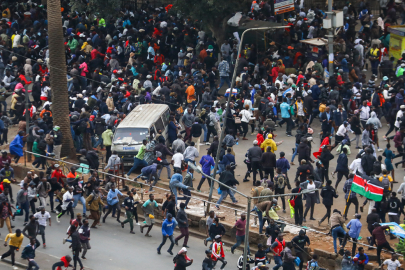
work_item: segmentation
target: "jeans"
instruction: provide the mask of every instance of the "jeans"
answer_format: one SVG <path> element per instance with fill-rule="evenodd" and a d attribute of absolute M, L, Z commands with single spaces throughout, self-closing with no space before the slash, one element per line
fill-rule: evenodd
<path fill-rule="evenodd" d="M 15 212 L 14 216 L 22 216 L 25 211 L 25 217 L 24 222 L 28 222 L 29 212 L 29 204 L 28 199 L 27 201 L 21 204 L 20 207 L 20 211 L 19 213 Z"/>
<path fill-rule="evenodd" d="M 103 219 L 103 223 L 105 223 L 105 220 L 109 214 L 110 214 L 113 209 L 115 210 L 116 209 L 118 210 L 117 217 L 117 221 L 120 222 L 121 208 L 121 204 L 120 206 L 119 202 L 118 202 L 113 205 L 108 205 L 108 210 L 104 216 Z"/>
<path fill-rule="evenodd" d="M 37 263 L 33 260 L 31 261 L 29 261 L 27 270 L 32 270 L 30 269 L 36 270 L 40 269 Z"/>
<path fill-rule="evenodd" d="M 45 236 L 45 226 L 39 225 L 39 234 L 41 234 L 43 243 L 44 244 L 46 243 Z"/>
<path fill-rule="evenodd" d="M 263 228 L 264 223 L 263 218 L 262 212 L 256 208 L 255 210 L 258 216 L 259 222 L 259 233 L 262 234 Z"/>
<path fill-rule="evenodd" d="M 83 206 L 83 215 L 87 214 L 86 213 L 86 202 L 84 197 L 80 194 L 75 194 L 77 195 L 73 195 L 73 200 L 74 200 L 73 204 L 73 208 L 75 208 L 77 205 L 79 200 L 80 200 Z"/>
<path fill-rule="evenodd" d="M 169 186 L 172 192 L 175 196 L 175 202 L 177 206 L 177 188 L 185 189 L 189 188 L 187 186 L 182 183 L 178 181 L 172 181 L 174 182 L 170 182 Z"/>
<path fill-rule="evenodd" d="M 244 235 L 242 236 L 236 236 L 236 243 L 231 247 L 231 251 L 233 251 L 238 247 L 240 246 L 242 242 L 244 242 L 245 237 Z M 248 245 L 247 248 L 248 254 L 250 254 L 250 250 L 248 242 L 247 245 Z"/>
<path fill-rule="evenodd" d="M 223 172 L 224 170 L 225 172 L 225 168 L 224 164 L 218 164 L 218 169 L 216 173 L 217 174 L 219 174 Z"/>
<path fill-rule="evenodd" d="M 165 244 L 167 240 L 168 237 L 171 242 L 171 244 L 168 250 L 169 251 L 171 251 L 173 249 L 175 242 L 174 244 L 174 240 L 173 235 L 168 236 L 164 235 L 162 235 L 162 241 L 158 248 L 159 253 L 161 249 Z"/>
<path fill-rule="evenodd" d="M 181 200 L 185 200 L 185 206 L 187 207 L 188 204 L 191 198 L 191 191 L 187 189 L 182 189 L 183 193 L 183 195 L 186 195 L 182 197 L 179 197 L 176 199 Z"/>
<path fill-rule="evenodd" d="M 207 132 L 208 130 L 206 125 L 204 124 L 201 125 L 201 126 L 204 131 L 204 142 L 208 141 L 207 140 L 207 134 L 208 136 Z"/>
<path fill-rule="evenodd" d="M 295 147 L 296 145 L 295 150 L 292 157 L 291 162 L 293 162 L 295 158 L 296 154 L 297 156 L 298 145 L 300 144 L 295 143 Z"/>
<path fill-rule="evenodd" d="M 344 229 L 340 226 L 338 226 L 333 229 L 332 230 L 333 244 L 335 253 L 337 253 L 337 249 L 336 240 L 338 238 L 338 234 L 341 234 L 346 235 L 346 233 Z"/>
<path fill-rule="evenodd" d="M 142 166 L 144 167 L 148 165 L 146 161 L 144 160 L 139 159 L 135 157 L 134 158 L 134 163 L 132 168 L 128 171 L 127 176 L 129 176 L 133 171 L 137 169 L 138 166 Z"/>
<path fill-rule="evenodd" d="M 171 172 L 170 163 L 169 165 L 163 166 L 162 167 L 158 172 L 157 174 L 159 179 L 161 174 L 161 173 L 164 167 L 166 167 L 169 180 L 171 177 Z M 167 159 L 162 159 L 163 162 L 167 162 Z"/>
<path fill-rule="evenodd" d="M 274 256 L 274 261 L 276 265 L 277 266 L 273 267 L 273 270 L 278 270 L 282 265 L 282 260 L 281 256 Z"/>
<path fill-rule="evenodd" d="M 1 101 L 0 103 L 3 107 L 3 110 L 2 110 L 5 114 L 7 110 L 7 102 L 5 101 Z"/>
<path fill-rule="evenodd" d="M 226 82 L 229 88 L 231 87 L 231 84 L 229 76 L 220 76 L 220 82 L 219 89 L 223 86 L 225 82 Z M 230 94 L 232 94 L 231 92 Z"/>
<path fill-rule="evenodd" d="M 99 135 L 98 140 L 93 144 L 93 148 L 97 148 L 100 144 L 102 149 L 103 147 L 103 140 L 101 136 L 102 135 Z"/>
<path fill-rule="evenodd" d="M 237 201 L 234 196 L 233 192 L 230 190 L 223 190 L 219 199 L 216 204 L 216 208 L 217 206 L 218 208 L 221 203 L 223 199 L 224 200 L 227 197 L 228 193 L 233 203 L 236 203 Z"/>

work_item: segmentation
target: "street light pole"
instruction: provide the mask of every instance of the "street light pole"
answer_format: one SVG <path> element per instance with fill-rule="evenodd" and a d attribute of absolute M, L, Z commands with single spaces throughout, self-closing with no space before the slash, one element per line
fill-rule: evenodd
<path fill-rule="evenodd" d="M 220 139 L 219 137 L 219 142 L 220 144 L 223 140 L 225 134 L 225 130 L 227 118 L 227 116 L 229 113 L 230 107 L 229 107 L 231 99 L 232 93 L 232 91 L 235 85 L 236 77 L 236 72 L 238 68 L 239 64 L 240 55 L 242 50 L 242 46 L 244 37 L 247 32 L 251 31 L 266 30 L 282 28 L 286 28 L 290 26 L 276 26 L 274 27 L 270 27 L 250 28 L 245 30 L 242 34 L 239 46 L 238 51 L 237 59 L 235 65 L 229 94 L 227 104 L 225 115 L 225 117 L 223 113 L 223 126 L 221 132 Z M 219 144 L 216 155 L 213 176 L 214 179 L 216 176 L 216 172 L 218 168 L 219 159 L 219 155 L 221 150 L 221 145 Z M 214 187 L 214 183 L 212 182 L 210 187 L 210 191 L 208 201 L 211 201 Z M 208 203 L 207 207 L 206 214 L 208 214 L 210 209 L 210 204 Z"/>
<path fill-rule="evenodd" d="M 328 54 L 329 52 L 328 59 L 329 64 L 328 66 L 329 76 L 333 76 L 334 72 L 333 67 L 333 54 L 334 56 L 333 49 L 333 44 L 334 30 L 332 26 L 331 27 L 328 31 L 328 36 L 327 34 L 328 40 Z M 330 19 L 332 25 L 333 14 L 334 14 L 332 10 L 332 0 L 328 0 L 328 12 L 326 12 L 328 19 Z"/>

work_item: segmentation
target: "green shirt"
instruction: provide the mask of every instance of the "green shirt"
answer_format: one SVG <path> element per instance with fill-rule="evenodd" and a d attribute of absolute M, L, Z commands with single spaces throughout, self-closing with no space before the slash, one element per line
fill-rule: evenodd
<path fill-rule="evenodd" d="M 142 144 L 142 145 L 137 155 L 136 154 L 136 158 L 140 159 L 141 160 L 145 159 L 144 158 L 144 157 L 146 150 L 146 146 Z"/>
<path fill-rule="evenodd" d="M 71 41 L 69 40 L 67 45 L 68 45 L 72 52 L 74 52 L 79 44 L 77 40 L 76 39 L 72 39 Z"/>

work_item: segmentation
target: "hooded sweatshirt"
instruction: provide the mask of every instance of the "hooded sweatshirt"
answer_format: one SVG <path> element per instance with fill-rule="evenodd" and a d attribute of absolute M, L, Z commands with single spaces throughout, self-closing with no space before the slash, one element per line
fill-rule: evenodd
<path fill-rule="evenodd" d="M 31 59 L 26 59 L 26 64 L 24 66 L 24 71 L 26 76 L 33 77 L 32 67 L 31 63 Z"/>
<path fill-rule="evenodd" d="M 376 129 L 382 128 L 382 125 L 375 112 L 371 112 L 370 117 L 367 121 L 366 124 L 372 124 L 375 130 Z"/>
<path fill-rule="evenodd" d="M 173 235 L 174 227 L 174 223 L 173 218 L 170 222 L 168 219 L 173 216 L 169 213 L 168 212 L 167 217 L 164 221 L 162 225 L 162 233 L 164 236 L 169 235 L 169 236 Z"/>
<path fill-rule="evenodd" d="M 403 200 L 404 198 L 405 200 L 405 176 L 403 179 L 404 182 L 402 183 L 401 184 L 397 191 L 398 194 L 401 194 Z"/>

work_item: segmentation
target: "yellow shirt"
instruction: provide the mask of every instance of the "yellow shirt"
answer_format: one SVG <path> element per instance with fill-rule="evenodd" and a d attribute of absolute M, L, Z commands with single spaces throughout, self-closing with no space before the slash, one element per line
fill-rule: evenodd
<path fill-rule="evenodd" d="M 11 246 L 17 247 L 19 249 L 21 247 L 23 240 L 24 237 L 22 233 L 18 238 L 16 235 L 16 233 L 12 234 L 10 233 L 6 236 L 5 241 L 6 243 L 8 239 L 10 239 L 9 244 Z"/>
<path fill-rule="evenodd" d="M 320 113 L 324 112 L 326 108 L 326 105 L 324 104 L 320 104 L 319 109 Z"/>
<path fill-rule="evenodd" d="M 392 177 L 388 175 L 384 175 L 380 177 L 379 180 L 381 182 L 382 182 L 384 177 L 387 177 L 390 183 L 394 182 L 393 181 Z M 391 192 L 391 186 L 390 184 L 389 189 Z"/>

